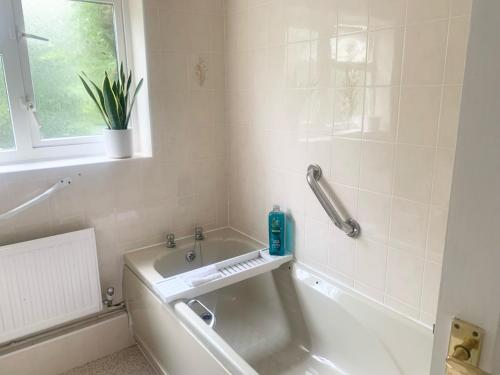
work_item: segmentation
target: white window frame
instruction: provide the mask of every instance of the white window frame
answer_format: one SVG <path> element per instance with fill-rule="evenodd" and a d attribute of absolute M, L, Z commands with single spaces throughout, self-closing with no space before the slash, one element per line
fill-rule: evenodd
<path fill-rule="evenodd" d="M 31 78 L 28 50 L 26 38 L 21 35 L 24 31 L 24 24 L 21 0 L 0 0 L 0 53 L 3 58 L 12 123 L 16 144 L 16 150 L 0 151 L 0 164 L 7 164 L 15 162 L 31 161 L 104 155 L 103 136 L 88 136 L 52 139 L 42 139 L 38 122 L 36 118 L 36 112 L 32 110 L 35 102 L 35 95 Z M 123 0 L 67 0 L 109 4 L 114 6 L 115 36 L 118 60 L 123 63 L 127 70 L 132 69 L 127 59 L 126 38 L 127 33 L 125 28 Z M 103 121 L 103 129 L 105 125 Z"/>

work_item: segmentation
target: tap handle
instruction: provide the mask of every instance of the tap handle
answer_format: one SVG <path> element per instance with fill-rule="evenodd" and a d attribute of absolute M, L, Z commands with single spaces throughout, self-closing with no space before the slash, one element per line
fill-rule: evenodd
<path fill-rule="evenodd" d="M 176 246 L 175 234 L 173 233 L 168 233 L 166 237 L 167 247 L 172 248 Z"/>

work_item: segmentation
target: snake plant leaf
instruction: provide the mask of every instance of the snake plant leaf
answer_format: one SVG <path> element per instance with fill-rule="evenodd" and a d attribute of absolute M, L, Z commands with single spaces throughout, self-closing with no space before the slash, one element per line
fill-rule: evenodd
<path fill-rule="evenodd" d="M 119 82 L 115 81 L 114 81 L 112 85 L 112 90 L 117 106 L 117 113 L 119 120 L 119 124 L 122 125 L 125 119 L 124 116 L 124 105 L 123 101 L 121 97 L 121 94 L 119 86 Z"/>
<path fill-rule="evenodd" d="M 131 101 L 130 95 L 131 95 L 130 89 L 132 84 L 132 72 L 126 75 L 123 62 L 121 63 L 115 78 L 112 82 L 107 72 L 104 72 L 104 80 L 102 84 L 102 89 L 96 84 L 83 72 L 79 77 L 83 84 L 86 91 L 89 95 L 96 105 L 108 128 L 112 130 L 118 130 L 127 129 L 130 120 L 132 109 L 135 103 L 137 95 L 143 85 L 143 80 L 141 79 L 135 90 Z"/>
<path fill-rule="evenodd" d="M 137 95 L 141 88 L 143 83 L 143 79 L 141 79 L 138 84 L 136 88 L 130 105 L 130 109 L 127 115 L 126 122 L 126 127 L 128 124 L 132 111 Z"/>
<path fill-rule="evenodd" d="M 129 74 L 128 80 L 126 88 L 127 97 L 131 86 L 132 78 L 132 74 Z"/>
<path fill-rule="evenodd" d="M 93 86 L 98 95 L 102 110 L 106 116 L 106 122 L 109 126 L 109 119 L 105 109 L 104 98 L 102 90 L 96 85 L 93 81 L 89 80 L 90 82 Z"/>
<path fill-rule="evenodd" d="M 120 68 L 120 80 L 119 80 L 122 93 L 124 93 L 125 82 L 125 78 L 124 65 L 122 61 Z"/>
<path fill-rule="evenodd" d="M 103 85 L 103 93 L 106 112 L 107 112 L 110 119 L 111 128 L 116 130 L 123 129 L 120 122 L 120 118 L 118 114 L 118 104 L 113 92 L 110 81 L 106 73 Z"/>
<path fill-rule="evenodd" d="M 103 94 L 101 88 L 97 86 L 98 85 L 91 80 L 89 78 L 83 71 L 82 73 L 89 82 L 91 83 L 98 95 L 101 106 L 100 106 L 105 116 L 104 116 L 106 123 L 107 127 L 110 128 L 110 123 L 109 118 L 106 112 L 105 107 Z"/>
<path fill-rule="evenodd" d="M 109 121 L 106 113 L 103 106 L 102 101 L 99 103 L 94 93 L 83 77 L 79 75 L 80 80 L 81 80 L 84 87 L 87 92 L 96 105 L 108 128 L 110 127 Z M 103 93 L 99 91 L 101 90 L 97 90 L 99 97 L 101 97 Z"/>

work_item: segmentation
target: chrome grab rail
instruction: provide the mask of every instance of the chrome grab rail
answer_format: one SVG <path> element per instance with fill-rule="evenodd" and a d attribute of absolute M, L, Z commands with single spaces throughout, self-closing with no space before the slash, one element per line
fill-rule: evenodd
<path fill-rule="evenodd" d="M 307 181 L 309 185 L 335 226 L 345 232 L 349 237 L 356 238 L 360 235 L 361 229 L 358 223 L 354 219 L 350 218 L 344 219 L 337 211 L 321 188 L 318 182 L 322 176 L 322 169 L 317 165 L 312 165 L 308 166 L 307 175 Z"/>
<path fill-rule="evenodd" d="M 47 199 L 55 192 L 66 187 L 71 185 L 72 181 L 71 178 L 65 178 L 60 180 L 50 188 L 44 192 L 39 195 L 20 205 L 4 213 L 0 214 L 0 221 L 6 220 L 11 218 L 37 204 Z"/>

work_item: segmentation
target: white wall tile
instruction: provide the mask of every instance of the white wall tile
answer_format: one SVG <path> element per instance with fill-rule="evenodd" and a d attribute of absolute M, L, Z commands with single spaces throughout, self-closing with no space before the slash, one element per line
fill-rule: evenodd
<path fill-rule="evenodd" d="M 434 315 L 436 314 L 439 294 L 439 290 L 441 278 L 441 264 L 426 262 L 425 267 L 423 283 L 422 306 L 422 311 L 429 314 Z"/>
<path fill-rule="evenodd" d="M 469 17 L 462 17 L 458 18 L 450 19 L 449 36 L 445 72 L 445 83 L 450 84 L 461 84 L 463 81 L 467 48 L 468 43 L 469 23 Z"/>
<path fill-rule="evenodd" d="M 362 133 L 363 114 L 364 94 L 364 89 L 357 87 L 351 87 L 349 88 L 336 89 L 335 93 L 334 108 L 334 135 L 341 137 L 352 138 L 360 138 Z"/>
<path fill-rule="evenodd" d="M 405 53 L 403 67 L 403 83 L 408 85 L 429 84 L 441 84 L 443 79 L 447 37 L 448 29 L 448 20 L 406 26 L 406 30 Z M 415 0 L 416 4 L 420 0 Z"/>
<path fill-rule="evenodd" d="M 379 87 L 373 88 L 371 87 L 366 89 L 365 104 L 363 126 L 363 139 L 382 141 L 394 142 L 396 137 L 398 126 L 399 103 L 400 97 L 400 91 L 399 87 Z"/>
<path fill-rule="evenodd" d="M 404 25 L 406 12 L 407 0 L 370 0 L 370 14 L 369 25 L 370 29 L 376 29 L 392 27 Z"/>
<path fill-rule="evenodd" d="M 31 239 L 85 226 L 96 227 L 103 286 L 120 286 L 121 254 L 126 249 L 162 240 L 165 233 L 174 230 L 178 236 L 190 234 L 196 222 L 211 227 L 230 225 L 266 241 L 265 215 L 274 201 L 283 205 L 295 218 L 297 256 L 368 295 L 408 315 L 430 322 L 433 318 L 446 221 L 471 0 L 408 0 L 408 22 L 405 24 L 406 0 L 257 0 L 198 0 L 182 1 L 148 2 L 146 16 L 151 98 L 155 155 L 154 159 L 59 171 L 75 175 L 75 190 L 68 191 L 0 229 L 0 243 Z M 304 181 L 307 163 L 321 163 L 325 177 L 322 183 L 329 194 L 334 194 L 348 213 L 360 221 L 363 232 L 361 239 L 351 240 L 334 227 Z M 0 200 L 0 207 L 20 202 L 47 187 L 55 175 L 33 172 L 9 176 L 0 185 L 9 201 Z M 209 67 L 206 87 L 197 87 L 193 67 L 201 56 Z M 435 109 L 442 89 L 443 95 L 439 126 Z M 108 192 L 111 183 L 125 187 L 115 194 Z"/>
<path fill-rule="evenodd" d="M 456 146 L 460 110 L 462 86 L 445 86 L 443 90 L 443 95 L 438 138 L 438 147 L 454 149 Z"/>
<path fill-rule="evenodd" d="M 470 15 L 472 8 L 472 6 L 473 0 L 451 0 L 451 15 L 454 16 Z"/>
<path fill-rule="evenodd" d="M 385 289 L 385 285 L 388 250 L 387 246 L 363 239 L 358 241 L 355 259 L 355 279 L 372 288 L 382 291 Z"/>
<path fill-rule="evenodd" d="M 447 209 L 442 208 L 438 207 L 432 206 L 430 212 L 429 226 L 428 251 L 428 258 L 436 262 L 441 263 L 443 255 L 445 243 L 446 231 L 447 225 L 448 213 Z"/>
<path fill-rule="evenodd" d="M 387 243 L 389 238 L 389 234 L 391 211 L 391 200 L 389 196 L 363 191 L 359 192 L 358 209 L 358 221 L 363 223 L 363 236 L 383 243 Z"/>
<path fill-rule="evenodd" d="M 229 137 L 228 157 L 232 172 L 229 183 L 231 225 L 266 242 L 265 213 L 277 202 L 293 213 L 298 229 L 296 254 L 299 259 L 369 296 L 405 314 L 428 324 L 433 321 L 433 311 L 424 311 L 421 301 L 424 285 L 424 262 L 440 264 L 446 227 L 447 208 L 463 71 L 460 58 L 466 41 L 463 25 L 469 12 L 469 0 L 339 0 L 230 1 L 227 11 L 226 62 L 227 78 L 226 112 Z M 355 240 L 349 239 L 333 224 L 303 179 L 308 163 L 319 163 L 323 170 L 322 187 L 348 214 L 361 222 L 362 238 Z M 264 3 L 268 11 L 257 29 L 253 21 Z M 389 246 L 391 250 L 390 277 L 387 268 Z"/>
<path fill-rule="evenodd" d="M 397 158 L 395 171 L 394 188 L 394 195 L 404 198 L 424 203 L 429 203 L 431 198 L 433 177 L 432 173 L 434 165 L 435 149 L 431 148 L 408 145 L 398 145 L 397 150 Z"/>
<path fill-rule="evenodd" d="M 390 244 L 399 249 L 405 250 L 424 258 L 426 245 L 429 215 L 429 206 L 405 200 L 395 198 L 392 203 L 391 223 L 390 234 Z"/>
<path fill-rule="evenodd" d="M 349 33 L 366 30 L 368 26 L 369 12 L 369 0 L 338 0 L 338 11 L 339 33 Z"/>
<path fill-rule="evenodd" d="M 400 84 L 401 77 L 404 37 L 404 28 L 392 28 L 368 33 L 367 77 L 366 85 L 371 86 L 390 85 L 394 86 Z"/>
<path fill-rule="evenodd" d="M 360 188 L 376 192 L 389 194 L 392 190 L 394 160 L 395 154 L 395 148 L 393 144 L 387 143 L 370 142 L 364 141 L 362 145 L 362 152 L 360 174 Z"/>
<path fill-rule="evenodd" d="M 449 14 L 450 4 L 450 0 L 408 0 L 408 22 L 412 23 L 414 22 L 425 21 L 435 19 L 440 19 L 447 18 Z"/>
<path fill-rule="evenodd" d="M 117 301 L 121 299 L 121 283 L 122 255 L 127 250 L 164 241 L 166 232 L 175 232 L 177 236 L 191 235 L 197 222 L 206 225 L 207 229 L 227 225 L 228 190 L 214 188 L 225 184 L 227 178 L 214 172 L 214 166 L 226 156 L 224 137 L 224 109 L 224 59 L 222 55 L 224 44 L 224 15 L 221 0 L 151 2 L 146 6 L 145 18 L 150 84 L 151 113 L 154 154 L 152 159 L 129 160 L 113 163 L 19 173 L 2 176 L 1 191 L 3 186 L 8 191 L 9 203 L 18 203 L 51 186 L 55 180 L 70 175 L 73 179 L 73 186 L 9 223 L 9 232 L 0 226 L 1 244 L 17 242 L 90 227 L 95 227 L 102 287 L 115 286 Z M 200 55 L 205 58 L 209 68 L 207 85 L 202 90 L 192 83 L 193 67 L 191 63 Z M 214 50 L 218 51 L 217 59 L 211 57 Z M 0 207 L 4 206 L 4 200 L 0 198 Z"/>
<path fill-rule="evenodd" d="M 331 146 L 332 150 L 331 155 L 331 177 L 332 181 L 342 184 L 353 186 L 359 186 L 359 175 L 361 155 L 361 141 L 339 138 L 333 138 Z"/>
<path fill-rule="evenodd" d="M 363 86 L 365 81 L 366 69 L 367 47 L 368 49 L 367 33 L 363 32 L 361 33 L 357 33 L 344 35 L 337 37 L 337 47 L 336 56 L 337 60 L 336 67 L 336 87 L 344 87 Z"/>
<path fill-rule="evenodd" d="M 424 264 L 424 260 L 394 249 L 390 249 L 388 254 L 387 277 L 387 291 L 388 295 L 418 309 L 420 308 L 420 302 L 422 287 L 422 283 Z"/>
<path fill-rule="evenodd" d="M 439 117 L 441 104 L 441 91 L 443 90 L 439 87 L 406 87 L 402 88 L 398 137 L 398 142 L 427 146 L 435 146 L 437 138 Z"/>
<path fill-rule="evenodd" d="M 434 172 L 434 177 L 432 197 L 432 202 L 434 205 L 438 205 L 442 207 L 447 207 L 449 203 L 452 180 L 454 157 L 454 150 L 442 149 L 437 150 Z"/>

